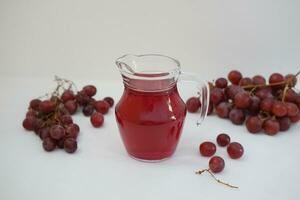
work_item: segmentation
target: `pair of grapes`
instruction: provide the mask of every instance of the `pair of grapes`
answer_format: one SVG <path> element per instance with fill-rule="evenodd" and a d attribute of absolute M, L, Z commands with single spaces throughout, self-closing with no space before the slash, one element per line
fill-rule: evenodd
<path fill-rule="evenodd" d="M 107 97 L 97 102 L 93 97 L 97 91 L 96 87 L 92 85 L 87 85 L 75 95 L 74 91 L 74 87 L 76 88 L 73 82 L 64 79 L 56 78 L 58 84 L 56 90 L 52 93 L 50 97 L 45 100 L 35 99 L 31 100 L 29 106 L 25 119 L 23 121 L 23 126 L 26 130 L 33 131 L 38 135 L 43 142 L 43 148 L 47 151 L 52 151 L 58 147 L 63 149 L 69 153 L 74 153 L 77 149 L 77 139 L 80 129 L 78 125 L 74 123 L 71 115 L 75 114 L 80 106 L 82 109 L 83 114 L 90 117 L 91 122 L 94 127 L 98 127 L 102 126 L 104 119 L 103 115 L 108 112 L 109 108 L 113 106 L 114 101 L 111 97 Z"/>
<path fill-rule="evenodd" d="M 210 83 L 210 102 L 208 112 L 208 116 L 214 112 L 221 118 L 228 118 L 234 125 L 242 125 L 246 120 L 246 127 L 249 132 L 255 134 L 262 131 L 268 135 L 274 135 L 281 131 L 286 131 L 290 128 L 291 124 L 300 121 L 300 95 L 294 88 L 297 82 L 297 75 L 289 74 L 285 76 L 279 73 L 275 73 L 271 74 L 267 83 L 266 79 L 262 75 L 257 75 L 251 78 L 247 77 L 243 77 L 239 71 L 235 70 L 229 72 L 228 76 L 228 80 L 224 78 L 218 78 L 214 83 Z M 190 97 L 186 103 L 188 112 L 197 112 L 201 105 L 198 97 Z"/>
<path fill-rule="evenodd" d="M 209 161 L 209 168 L 213 173 L 217 173 L 222 172 L 225 166 L 225 162 L 224 159 L 219 156 L 212 156 L 215 154 L 217 146 L 212 142 L 208 141 L 204 141 L 206 142 L 201 143 L 199 147 L 200 154 L 205 157 L 212 157 Z M 227 152 L 230 157 L 230 158 L 235 159 L 241 158 L 244 152 L 243 146 L 240 143 L 236 142 L 231 142 L 230 144 L 230 136 L 224 133 L 222 133 L 217 136 L 216 140 L 218 145 L 222 147 L 226 147 L 227 145 Z"/>

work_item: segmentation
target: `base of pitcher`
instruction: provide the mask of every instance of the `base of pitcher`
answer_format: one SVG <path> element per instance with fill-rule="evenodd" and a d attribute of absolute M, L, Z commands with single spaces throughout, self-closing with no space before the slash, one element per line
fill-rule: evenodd
<path fill-rule="evenodd" d="M 153 163 L 160 162 L 167 160 L 172 156 L 174 152 L 169 152 L 162 156 L 161 154 L 159 155 L 152 154 L 146 155 L 144 154 L 140 155 L 128 153 L 130 157 L 136 160 L 143 162 Z"/>

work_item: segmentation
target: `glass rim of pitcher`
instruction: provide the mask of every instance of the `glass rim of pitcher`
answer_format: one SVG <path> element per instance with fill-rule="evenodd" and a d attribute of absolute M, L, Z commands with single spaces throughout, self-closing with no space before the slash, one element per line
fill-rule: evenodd
<path fill-rule="evenodd" d="M 172 57 L 166 55 L 153 53 L 148 53 L 150 54 L 125 54 L 121 56 L 116 59 L 116 64 L 118 67 L 122 75 L 124 75 L 130 78 L 140 79 L 153 80 L 168 79 L 173 78 L 177 79 L 180 74 L 181 70 L 181 66 L 180 62 L 176 59 Z M 134 57 L 138 58 L 149 57 L 154 57 L 168 59 L 166 60 L 172 61 L 175 67 L 171 67 L 171 68 L 167 70 L 157 71 L 144 71 L 138 72 L 140 71 L 135 71 L 127 64 L 123 61 L 122 60 L 129 57 Z M 148 76 L 149 74 L 154 75 L 152 76 Z"/>

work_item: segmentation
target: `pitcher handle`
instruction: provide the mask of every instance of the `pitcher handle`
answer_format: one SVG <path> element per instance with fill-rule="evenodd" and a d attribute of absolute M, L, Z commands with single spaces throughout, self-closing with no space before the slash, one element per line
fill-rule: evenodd
<path fill-rule="evenodd" d="M 182 82 L 189 82 L 196 83 L 197 94 L 198 94 L 200 102 L 201 102 L 200 111 L 200 116 L 198 120 L 197 121 L 197 126 L 199 126 L 203 121 L 206 118 L 208 110 L 209 105 L 209 101 L 210 93 L 209 86 L 207 82 L 200 79 L 199 76 L 198 76 L 194 74 L 185 72 L 181 72 L 179 77 L 179 81 Z"/>

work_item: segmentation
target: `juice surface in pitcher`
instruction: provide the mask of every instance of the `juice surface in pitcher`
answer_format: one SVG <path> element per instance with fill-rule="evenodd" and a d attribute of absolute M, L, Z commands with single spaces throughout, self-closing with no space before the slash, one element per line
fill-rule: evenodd
<path fill-rule="evenodd" d="M 186 113 L 186 108 L 185 104 L 179 96 L 176 84 L 172 87 L 164 91 L 153 92 L 141 91 L 137 91 L 129 88 L 125 85 L 124 93 L 116 107 L 116 118 L 122 139 L 129 154 L 135 158 L 143 160 L 161 160 L 170 157 L 174 152 L 178 143 L 182 130 Z M 136 85 L 141 84 L 142 87 L 151 87 L 151 82 L 150 84 L 141 80 Z M 158 80 L 153 83 L 164 85 L 164 80 Z"/>

